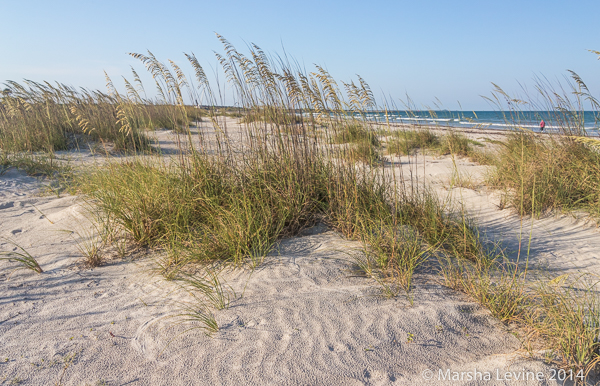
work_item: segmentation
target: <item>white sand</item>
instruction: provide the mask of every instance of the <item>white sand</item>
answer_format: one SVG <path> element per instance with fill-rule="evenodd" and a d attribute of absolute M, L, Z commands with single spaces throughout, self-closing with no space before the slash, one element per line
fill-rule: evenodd
<path fill-rule="evenodd" d="M 173 284 L 150 272 L 155 254 L 139 255 L 132 261 L 113 260 L 96 269 L 82 268 L 77 243 L 85 239 L 88 227 L 83 203 L 76 197 L 39 196 L 39 181 L 12 169 L 0 177 L 0 236 L 15 241 L 36 257 L 45 272 L 40 275 L 23 269 L 7 276 L 16 265 L 0 261 L 0 383 L 20 382 L 31 385 L 48 385 L 60 382 L 65 385 L 192 385 L 227 384 L 376 385 L 453 384 L 520 385 L 555 384 L 551 381 L 502 381 L 495 378 L 504 372 L 541 371 L 546 379 L 551 375 L 551 367 L 525 358 L 520 342 L 485 310 L 465 297 L 437 284 L 440 279 L 425 272 L 416 275 L 413 306 L 403 297 L 384 299 L 372 281 L 353 275 L 349 252 L 358 245 L 323 227 L 315 227 L 302 237 L 284 240 L 254 273 L 238 269 L 222 276 L 238 295 L 227 310 L 214 311 L 221 330 L 210 339 L 196 329 L 184 332 L 198 324 L 176 325 L 177 319 L 167 317 L 177 313 L 181 303 L 192 299 Z M 531 258 L 559 271 L 585 269 L 600 273 L 598 231 L 567 217 L 534 220 Z M 510 251 L 515 248 L 521 221 L 508 210 L 497 210 L 498 196 L 492 192 L 452 189 L 452 195 L 462 194 L 465 204 L 489 237 L 503 240 Z M 451 157 L 425 157 L 420 170 L 440 193 L 447 193 L 453 167 Z M 492 381 L 469 381 L 465 372 L 462 382 L 438 381 L 439 371 L 492 373 Z M 458 159 L 459 169 L 479 179 L 485 168 Z M 421 374 L 428 369 L 433 371 L 433 380 L 427 382 Z M 12 250 L 12 246 L 0 240 L 1 250 Z M 525 221 L 523 232 L 527 240 L 530 223 Z"/>

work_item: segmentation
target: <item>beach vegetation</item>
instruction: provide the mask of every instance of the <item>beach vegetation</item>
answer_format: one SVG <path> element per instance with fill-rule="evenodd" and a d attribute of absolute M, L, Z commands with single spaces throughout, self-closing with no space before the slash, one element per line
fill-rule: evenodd
<path fill-rule="evenodd" d="M 22 84 L 12 81 L 8 81 L 0 99 L 0 151 L 4 153 L 11 152 L 36 152 L 41 151 L 50 153 L 71 148 L 78 148 L 84 144 L 86 140 L 111 142 L 115 150 L 147 150 L 150 143 L 141 129 L 145 127 L 150 118 L 142 106 L 116 94 L 111 95 L 92 90 L 78 89 L 62 84 L 39 83 L 27 80 Z"/>
<path fill-rule="evenodd" d="M 30 154 L 32 153 L 4 153 L 0 155 L 0 175 L 4 174 L 12 167 L 24 171 L 28 176 L 43 177 L 51 177 L 57 179 L 66 178 L 71 174 L 72 169 L 67 162 L 62 162 L 54 156 L 50 154 L 42 153 Z"/>
<path fill-rule="evenodd" d="M 334 143 L 345 143 L 368 144 L 377 147 L 382 146 L 375 131 L 371 129 L 363 123 L 356 123 L 351 123 L 333 125 L 334 135 Z"/>
<path fill-rule="evenodd" d="M 537 79 L 536 96 L 527 95 L 523 98 L 511 97 L 497 85 L 489 100 L 501 109 L 506 110 L 505 117 L 513 128 L 513 132 L 506 141 L 500 143 L 496 155 L 491 162 L 495 167 L 488 180 L 488 184 L 504 192 L 502 206 L 512 207 L 521 215 L 528 215 L 532 213 L 537 216 L 554 211 L 572 212 L 583 211 L 597 219 L 600 214 L 600 157 L 598 141 L 585 127 L 585 111 L 598 111 L 600 103 L 590 92 L 583 80 L 575 73 L 570 71 L 571 79 L 566 84 L 552 85 L 546 80 Z M 521 123 L 524 109 L 545 111 L 547 123 L 547 133 L 534 132 Z M 594 119 L 598 122 L 598 115 L 594 112 Z M 512 102 L 506 107 L 506 101 Z"/>
<path fill-rule="evenodd" d="M 389 154 L 400 155 L 410 155 L 415 149 L 437 149 L 440 145 L 440 137 L 431 130 L 426 128 L 410 130 L 403 130 L 391 131 L 387 143 L 387 150 Z"/>
<path fill-rule="evenodd" d="M 10 262 L 16 262 L 20 265 L 12 271 L 20 269 L 26 269 L 31 270 L 37 273 L 43 273 L 43 271 L 36 259 L 27 251 L 22 247 L 16 243 L 10 240 L 4 239 L 3 240 L 14 247 L 14 250 L 10 251 L 0 251 L 0 260 L 4 260 Z"/>
<path fill-rule="evenodd" d="M 217 133 L 217 149 L 193 148 L 184 149 L 189 156 L 176 162 L 150 161 L 139 158 L 128 162 L 112 162 L 80 179 L 80 189 L 97 203 L 98 208 L 141 245 L 164 248 L 167 254 L 160 261 L 162 273 L 174 279 L 185 265 L 194 262 L 227 261 L 239 265 L 248 259 L 257 264 L 270 252 L 278 239 L 295 235 L 318 222 L 323 222 L 350 238 L 364 241 L 387 281 L 398 282 L 403 291 L 410 292 L 412 274 L 431 246 L 470 258 L 479 252 L 480 246 L 463 219 L 450 213 L 432 194 L 401 185 L 391 170 L 381 167 L 380 141 L 367 122 L 346 119 L 347 108 L 362 109 L 373 104 L 372 94 L 364 81 L 347 84 L 348 100 L 344 98 L 332 77 L 320 67 L 311 74 L 268 61 L 258 47 L 251 48 L 252 61 L 223 40 L 227 54 L 218 57 L 241 99 L 242 112 L 259 112 L 265 119 L 242 119 L 247 140 L 243 148 L 234 150 L 226 136 Z M 319 111 L 320 133 L 310 121 L 287 119 L 291 111 Z M 149 66 L 162 66 L 155 58 L 134 53 Z M 198 75 L 204 71 L 194 58 L 188 56 Z M 175 98 L 182 91 L 164 89 L 164 93 L 174 92 Z M 257 72 L 264 74 L 263 79 L 252 76 Z M 373 232 L 372 226 L 380 227 L 381 232 Z M 197 81 L 207 82 L 202 76 Z"/>
<path fill-rule="evenodd" d="M 528 132 L 514 132 L 500 148 L 494 163 L 494 168 L 488 180 L 488 184 L 503 191 L 502 205 L 514 208 L 521 216 L 533 213 L 537 216 L 553 211 L 566 211 L 583 210 L 598 218 L 600 214 L 600 155 L 589 142 L 582 142 L 570 137 L 558 135 L 541 136 Z"/>
<path fill-rule="evenodd" d="M 452 131 L 443 136 L 440 142 L 440 146 L 437 151 L 442 155 L 451 154 L 466 157 L 470 156 L 470 155 L 473 150 L 473 145 L 475 144 L 480 145 L 477 142 L 469 139 L 465 136 L 459 133 Z"/>
<path fill-rule="evenodd" d="M 273 108 L 270 106 L 259 106 L 251 108 L 245 115 L 239 114 L 238 118 L 241 118 L 241 122 L 246 124 L 260 121 L 285 127 L 296 124 L 301 124 L 303 120 L 302 116 L 294 112 L 287 111 L 284 109 Z M 227 116 L 235 117 L 230 114 Z"/>

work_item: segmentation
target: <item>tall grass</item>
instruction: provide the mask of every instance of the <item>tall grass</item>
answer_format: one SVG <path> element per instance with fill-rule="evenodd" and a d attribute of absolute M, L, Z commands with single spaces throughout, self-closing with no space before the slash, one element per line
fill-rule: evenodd
<path fill-rule="evenodd" d="M 104 141 L 113 143 L 116 150 L 144 150 L 148 148 L 148 141 L 140 129 L 146 126 L 147 120 L 142 107 L 118 96 L 85 89 L 78 90 L 63 84 L 39 83 L 27 80 L 23 85 L 12 81 L 8 81 L 0 99 L 0 150 L 4 152 L 27 151 L 32 152 L 37 151 L 52 152 L 76 146 L 82 135 L 96 141 Z"/>
<path fill-rule="evenodd" d="M 140 87 L 136 88 L 126 81 L 128 93 L 124 96 L 116 92 L 111 80 L 107 77 L 109 93 L 104 93 L 96 90 L 78 89 L 62 84 L 40 83 L 26 80 L 23 84 L 8 80 L 0 96 L 0 152 L 34 152 L 41 151 L 51 153 L 55 151 L 78 147 L 85 147 L 87 141 L 94 141 L 111 144 L 118 151 L 143 151 L 149 149 L 149 141 L 145 135 L 145 129 L 164 128 L 184 132 L 191 122 L 200 121 L 203 114 L 199 108 L 182 104 L 177 104 L 170 100 L 159 99 L 155 101 L 141 97 L 141 83 L 134 71 Z"/>
<path fill-rule="evenodd" d="M 460 218 L 446 212 L 442 204 L 430 195 L 415 194 L 413 187 L 401 187 L 393 169 L 379 167 L 381 159 L 379 138 L 366 120 L 349 119 L 348 111 L 359 112 L 364 118 L 366 109 L 375 106 L 372 94 L 365 81 L 345 83 L 345 96 L 329 73 L 317 66 L 315 73 L 306 74 L 282 61 L 273 62 L 257 46 L 251 46 L 249 58 L 238 51 L 221 37 L 226 53 L 217 57 L 246 115 L 243 119 L 245 141 L 242 148 L 233 148 L 227 135 L 217 127 L 215 147 L 202 140 L 197 148 L 189 140 L 186 151 L 189 156 L 174 163 L 137 160 L 126 163 L 114 163 L 85 177 L 81 184 L 82 190 L 96 200 L 100 208 L 139 243 L 166 248 L 168 257 L 160 263 L 164 274 L 172 278 L 189 262 L 224 260 L 239 264 L 249 258 L 259 263 L 279 238 L 292 236 L 321 220 L 350 238 L 364 241 L 389 279 L 398 282 L 405 291 L 410 292 L 412 272 L 420 263 L 427 244 L 467 257 L 478 253 L 474 235 L 467 235 L 471 230 Z M 186 55 L 194 69 L 201 90 L 182 87 L 190 83 L 176 67 L 173 72 L 151 55 L 131 54 L 144 63 L 161 89 L 160 93 L 165 100 L 177 100 L 186 93 L 195 99 L 215 97 L 203 70 L 193 55 Z M 209 109 L 208 114 L 213 122 L 218 109 Z M 373 233 L 374 226 L 387 231 Z M 200 130 L 200 138 L 211 133 Z"/>
<path fill-rule="evenodd" d="M 451 288 L 465 293 L 489 309 L 493 316 L 512 326 L 513 330 L 519 331 L 526 348 L 536 347 L 546 351 L 544 356 L 530 348 L 531 355 L 552 362 L 564 368 L 571 369 L 580 374 L 585 374 L 594 369 L 600 360 L 600 343 L 598 339 L 600 332 L 600 299 L 597 294 L 599 282 L 585 274 L 572 277 L 566 274 L 553 278 L 534 278 L 528 275 L 527 268 L 509 261 L 497 250 L 489 253 L 474 261 L 444 258 L 440 260 L 440 268 L 444 283 Z"/>
<path fill-rule="evenodd" d="M 255 107 L 244 115 L 240 114 L 241 122 L 246 123 L 251 123 L 261 121 L 285 127 L 295 124 L 300 124 L 303 120 L 302 116 L 292 112 L 281 109 L 273 108 L 269 106 L 264 106 L 262 107 Z"/>
<path fill-rule="evenodd" d="M 600 104 L 596 98 L 591 95 L 586 85 L 575 73 L 571 72 L 571 81 L 565 85 L 553 86 L 546 81 L 538 80 L 535 97 L 529 96 L 524 100 L 509 97 L 498 85 L 491 99 L 500 108 L 504 107 L 501 101 L 508 100 L 513 101 L 506 115 L 514 130 L 513 134 L 500 147 L 497 155 L 491 163 L 496 167 L 488 181 L 491 185 L 504 190 L 503 204 L 513 207 L 521 216 L 533 213 L 538 216 L 546 212 L 560 210 L 564 211 L 585 210 L 597 219 L 600 214 L 600 157 L 598 140 L 590 138 L 591 133 L 584 129 L 584 116 L 585 110 L 597 111 Z M 548 122 L 553 128 L 548 136 L 535 133 L 521 126 L 522 108 L 546 110 L 549 117 Z"/>
<path fill-rule="evenodd" d="M 540 136 L 526 132 L 518 132 L 511 135 L 506 142 L 501 145 L 495 164 L 496 168 L 490 177 L 488 183 L 504 191 L 504 204 L 512 207 L 522 215 L 533 213 L 538 216 L 549 211 L 556 210 L 570 211 L 575 210 L 585 210 L 597 218 L 600 214 L 600 155 L 595 149 L 583 142 L 577 141 L 570 137 L 556 135 L 550 136 Z"/>
<path fill-rule="evenodd" d="M 375 131 L 371 130 L 363 123 L 350 123 L 346 124 L 342 124 L 335 128 L 334 142 L 339 143 L 367 143 L 373 146 L 379 147 L 381 145 Z"/>
<path fill-rule="evenodd" d="M 388 139 L 387 145 L 387 149 L 390 154 L 403 155 L 410 155 L 416 149 L 438 148 L 440 145 L 440 137 L 428 129 L 420 129 L 418 130 L 400 130 L 389 133 L 391 138 Z"/>
<path fill-rule="evenodd" d="M 485 164 L 489 164 L 492 157 L 488 154 L 476 149 L 474 146 L 483 146 L 483 145 L 457 132 L 451 131 L 445 134 L 437 134 L 428 127 L 409 130 L 403 130 L 391 131 L 387 130 L 383 132 L 387 137 L 387 153 L 394 155 L 411 155 L 418 149 L 441 155 L 447 155 L 451 154 L 457 156 L 468 157 L 477 162 Z"/>
<path fill-rule="evenodd" d="M 493 167 L 486 183 L 504 190 L 502 206 L 510 206 L 521 216 L 529 215 L 533 217 L 554 211 L 585 211 L 597 219 L 599 212 L 598 199 L 599 195 L 600 159 L 598 142 L 584 128 L 584 113 L 586 108 L 597 109 L 600 105 L 577 75 L 571 72 L 573 81 L 556 89 L 546 81 L 538 80 L 535 97 L 528 96 L 524 99 L 511 97 L 497 86 L 491 100 L 504 111 L 506 120 L 513 129 L 506 141 L 497 143 L 497 153 L 486 159 Z M 525 343 L 546 349 L 546 358 L 562 367 L 589 373 L 600 361 L 600 314 L 597 279 L 591 279 L 590 275 L 575 275 L 565 274 L 552 278 L 533 276 L 528 270 L 529 253 L 526 264 L 510 261 L 500 252 L 483 253 L 480 258 L 470 260 L 444 259 L 441 264 L 444 281 L 448 286 L 464 292 L 484 305 L 499 319 L 511 323 L 523 332 Z M 547 111 L 552 132 L 545 134 L 536 133 L 523 127 L 524 110 L 538 110 Z"/>

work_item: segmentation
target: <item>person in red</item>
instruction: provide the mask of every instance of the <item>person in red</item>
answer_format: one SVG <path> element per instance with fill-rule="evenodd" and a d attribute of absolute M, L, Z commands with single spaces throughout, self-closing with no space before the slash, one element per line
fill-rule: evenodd
<path fill-rule="evenodd" d="M 544 131 L 545 125 L 545 123 L 543 119 L 542 119 L 540 123 L 540 131 Z"/>

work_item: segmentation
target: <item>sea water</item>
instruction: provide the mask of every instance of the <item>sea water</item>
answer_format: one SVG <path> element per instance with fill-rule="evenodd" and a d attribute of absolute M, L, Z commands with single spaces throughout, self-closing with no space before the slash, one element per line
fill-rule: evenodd
<path fill-rule="evenodd" d="M 499 129 L 503 130 L 518 129 L 540 131 L 540 121 L 545 120 L 545 131 L 559 131 L 566 128 L 573 130 L 583 129 L 591 133 L 597 134 L 600 127 L 600 113 L 592 111 L 580 112 L 534 111 L 505 112 L 495 111 L 445 111 L 392 111 L 384 112 L 380 111 L 366 112 L 364 117 L 368 120 L 383 123 L 392 123 L 415 124 L 434 126 L 442 126 L 481 129 Z M 354 114 L 358 119 L 360 114 Z"/>

